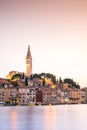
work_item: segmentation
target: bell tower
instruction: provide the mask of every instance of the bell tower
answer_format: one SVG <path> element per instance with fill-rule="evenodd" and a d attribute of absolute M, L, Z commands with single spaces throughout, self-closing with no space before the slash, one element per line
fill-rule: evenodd
<path fill-rule="evenodd" d="M 26 76 L 28 76 L 29 77 L 32 73 L 32 58 L 30 50 L 30 46 L 28 46 L 28 48 L 26 58 Z"/>

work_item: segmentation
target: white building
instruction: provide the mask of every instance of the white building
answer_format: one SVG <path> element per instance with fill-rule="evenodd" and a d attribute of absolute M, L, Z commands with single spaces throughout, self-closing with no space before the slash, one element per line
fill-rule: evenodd
<path fill-rule="evenodd" d="M 32 105 L 36 103 L 36 92 L 35 88 L 30 88 L 29 97 L 29 104 L 33 104 Z"/>
<path fill-rule="evenodd" d="M 28 87 L 21 87 L 19 88 L 18 97 L 18 104 L 21 105 L 28 105 L 29 103 L 29 98 L 30 88 Z"/>

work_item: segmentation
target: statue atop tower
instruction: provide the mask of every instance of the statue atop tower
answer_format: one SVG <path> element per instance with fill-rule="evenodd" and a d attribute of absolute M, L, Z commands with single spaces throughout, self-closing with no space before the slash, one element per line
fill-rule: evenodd
<path fill-rule="evenodd" d="M 26 76 L 28 76 L 29 77 L 32 73 L 32 58 L 30 50 L 30 46 L 28 46 L 28 49 L 26 57 Z"/>

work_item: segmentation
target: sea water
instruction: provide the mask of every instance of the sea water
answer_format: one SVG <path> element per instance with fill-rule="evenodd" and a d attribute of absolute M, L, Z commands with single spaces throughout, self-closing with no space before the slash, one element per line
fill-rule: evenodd
<path fill-rule="evenodd" d="M 58 105 L 52 106 L 54 105 L 48 106 L 6 106 L 0 107 L 0 130 L 87 130 L 87 105 L 85 104 L 80 104 L 76 105 L 76 104 L 74 105 Z"/>

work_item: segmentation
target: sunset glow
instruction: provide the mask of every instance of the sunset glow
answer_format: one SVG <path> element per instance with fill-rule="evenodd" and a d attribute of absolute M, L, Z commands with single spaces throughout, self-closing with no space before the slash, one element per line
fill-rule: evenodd
<path fill-rule="evenodd" d="M 61 76 L 62 79 L 66 78 L 70 78 L 77 82 L 82 86 L 80 87 L 86 87 L 87 85 L 87 30 L 87 1 L 85 0 L 0 0 L 0 62 L 0 77 L 4 77 L 11 71 L 16 70 L 14 71 L 25 72 L 26 70 L 26 61 L 25 61 L 28 44 L 31 48 L 32 59 L 33 65 L 33 73 L 42 73 L 42 72 L 55 74 L 58 79 Z"/>

